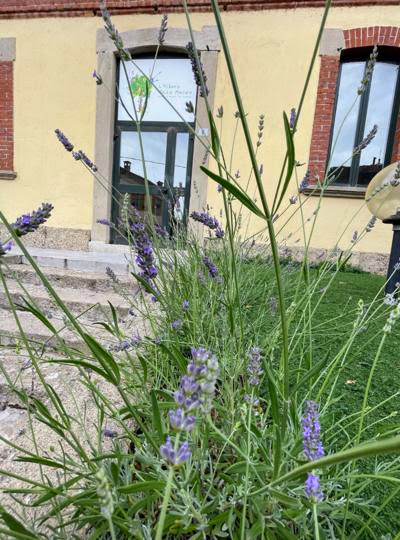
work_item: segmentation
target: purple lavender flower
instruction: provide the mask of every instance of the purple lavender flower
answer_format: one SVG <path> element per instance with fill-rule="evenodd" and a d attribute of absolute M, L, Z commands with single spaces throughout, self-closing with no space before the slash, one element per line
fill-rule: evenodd
<path fill-rule="evenodd" d="M 323 494 L 322 489 L 320 484 L 320 480 L 319 476 L 312 473 L 308 473 L 307 478 L 305 482 L 305 494 L 308 499 L 315 503 L 321 502 L 323 499 Z"/>
<path fill-rule="evenodd" d="M 138 334 L 134 335 L 130 338 L 129 337 L 119 341 L 116 345 L 111 345 L 109 348 L 110 351 L 117 352 L 126 351 L 132 348 L 138 347 L 142 342 L 142 338 Z"/>
<path fill-rule="evenodd" d="M 206 267 L 207 267 L 209 274 L 209 275 L 211 278 L 215 278 L 217 277 L 219 272 L 217 267 L 209 257 L 205 256 L 203 259 L 203 262 Z"/>
<path fill-rule="evenodd" d="M 19 217 L 16 220 L 11 226 L 14 230 L 17 236 L 22 236 L 34 231 L 38 229 L 41 224 L 45 223 L 50 216 L 53 209 L 53 205 L 49 203 L 42 203 L 41 207 L 34 211 L 30 214 L 26 214 Z"/>
<path fill-rule="evenodd" d="M 180 330 L 181 329 L 183 325 L 182 320 L 176 320 L 171 323 L 171 328 L 176 331 Z"/>
<path fill-rule="evenodd" d="M 311 400 L 306 401 L 306 408 L 305 413 L 302 419 L 303 435 L 303 450 L 306 457 L 309 461 L 314 461 L 324 456 L 324 449 L 321 441 L 318 404 Z M 321 502 L 323 498 L 323 494 L 321 489 L 319 476 L 309 472 L 305 484 L 305 494 L 313 503 Z"/>
<path fill-rule="evenodd" d="M 192 348 L 191 352 L 192 356 L 192 360 L 188 365 L 187 370 L 187 374 L 181 378 L 180 386 L 177 392 L 175 392 L 175 400 L 178 405 L 187 411 L 198 409 L 203 412 L 208 413 L 211 409 L 216 383 L 219 373 L 218 361 L 210 352 L 203 348 Z"/>
<path fill-rule="evenodd" d="M 220 227 L 218 227 L 215 232 L 216 237 L 222 239 L 224 236 L 224 232 L 222 228 Z"/>
<path fill-rule="evenodd" d="M 204 97 L 209 94 L 209 91 L 206 84 L 207 79 L 201 60 L 197 61 L 196 57 L 193 43 L 189 42 L 186 46 L 186 50 L 191 63 L 196 85 L 200 88 L 200 96 Z"/>
<path fill-rule="evenodd" d="M 189 305 L 190 305 L 188 300 L 184 300 L 182 304 L 182 309 L 183 311 L 187 311 L 189 309 Z"/>
<path fill-rule="evenodd" d="M 96 70 L 94 70 L 92 74 L 92 77 L 96 79 L 96 83 L 97 85 L 101 85 L 103 82 L 102 77 L 98 74 Z"/>
<path fill-rule="evenodd" d="M 164 239 L 168 237 L 168 231 L 157 223 L 155 225 L 155 231 L 157 235 L 157 236 Z"/>
<path fill-rule="evenodd" d="M 135 211 L 133 214 L 133 221 L 130 228 L 132 234 L 133 244 L 137 255 L 136 258 L 136 262 L 141 270 L 140 275 L 143 279 L 153 287 L 155 287 L 154 280 L 158 274 L 155 264 L 152 245 L 148 234 L 147 234 L 145 225 L 141 220 L 140 215 Z"/>
<path fill-rule="evenodd" d="M 175 401 L 178 406 L 176 409 L 171 409 L 168 414 L 171 428 L 176 431 L 182 431 L 189 432 L 194 428 L 196 421 L 196 417 L 189 412 L 197 410 L 207 414 L 211 409 L 213 396 L 214 396 L 216 383 L 219 373 L 218 361 L 210 352 L 203 348 L 192 348 L 191 353 L 192 357 L 191 361 L 188 365 L 186 374 L 181 377 L 179 389 L 175 392 L 174 397 Z M 191 452 L 187 442 L 183 443 L 177 452 L 172 444 L 169 435 L 165 444 L 161 446 L 160 451 L 161 455 L 172 465 L 179 465 L 190 458 Z"/>
<path fill-rule="evenodd" d="M 254 406 L 258 406 L 259 404 L 259 399 L 256 397 L 249 394 L 245 394 L 244 396 L 244 400 L 248 403 Z"/>
<path fill-rule="evenodd" d="M 114 227 L 114 223 L 113 223 L 109 220 L 105 218 L 101 218 L 96 221 L 99 225 L 100 224 L 111 227 Z"/>
<path fill-rule="evenodd" d="M 218 184 L 217 187 L 217 192 L 222 192 L 223 188 L 222 185 Z"/>
<path fill-rule="evenodd" d="M 251 347 L 248 354 L 249 358 L 249 362 L 247 368 L 247 372 L 249 376 L 248 383 L 253 386 L 257 386 L 260 382 L 260 378 L 263 374 L 263 371 L 261 367 L 261 349 L 258 347 Z"/>
<path fill-rule="evenodd" d="M 165 40 L 165 36 L 168 28 L 168 16 L 169 15 L 165 14 L 162 16 L 160 28 L 158 36 L 158 41 L 161 46 L 163 44 Z"/>
<path fill-rule="evenodd" d="M 292 108 L 291 111 L 289 125 L 290 128 L 293 129 L 295 125 L 296 119 L 296 109 L 294 108 Z"/>
<path fill-rule="evenodd" d="M 3 244 L 0 243 L 0 256 L 4 255 L 11 250 L 13 244 L 12 241 L 8 241 L 7 243 Z"/>
<path fill-rule="evenodd" d="M 163 458 L 167 461 L 173 466 L 178 466 L 182 465 L 185 461 L 189 460 L 191 456 L 191 452 L 189 446 L 187 442 L 182 443 L 176 451 L 174 448 L 170 436 L 168 436 L 165 444 L 160 447 L 160 452 Z"/>
<path fill-rule="evenodd" d="M 82 161 L 92 172 L 97 172 L 98 170 L 97 166 L 94 164 L 82 150 L 77 151 L 79 152 L 72 152 L 74 159 L 78 161 Z"/>
<path fill-rule="evenodd" d="M 58 139 L 67 151 L 71 153 L 74 148 L 74 146 L 65 135 L 61 130 L 57 129 L 56 128 L 55 132 Z"/>
<path fill-rule="evenodd" d="M 191 213 L 190 217 L 206 226 L 211 230 L 215 230 L 216 237 L 220 238 L 224 238 L 224 232 L 220 225 L 219 221 L 214 217 L 213 217 L 207 212 L 197 212 L 195 211 Z"/>
<path fill-rule="evenodd" d="M 320 427 L 318 406 L 316 402 L 310 400 L 306 402 L 306 409 L 302 420 L 303 434 L 303 450 L 306 457 L 310 462 L 316 460 L 324 456 L 324 449 L 320 437 Z"/>
<path fill-rule="evenodd" d="M 310 173 L 308 169 L 303 179 L 300 184 L 298 189 L 299 193 L 304 193 L 304 192 L 307 188 L 309 184 L 310 178 Z"/>
<path fill-rule="evenodd" d="M 170 424 L 173 429 L 177 431 L 185 431 L 189 432 L 195 427 L 196 417 L 191 415 L 187 416 L 185 411 L 181 408 L 177 408 L 179 409 L 169 411 L 169 416 Z"/>
<path fill-rule="evenodd" d="M 119 283 L 119 280 L 116 275 L 112 268 L 108 267 L 106 267 L 106 275 L 115 283 Z"/>
<path fill-rule="evenodd" d="M 290 204 L 293 205 L 297 204 L 298 198 L 296 195 L 292 195 L 289 199 Z"/>

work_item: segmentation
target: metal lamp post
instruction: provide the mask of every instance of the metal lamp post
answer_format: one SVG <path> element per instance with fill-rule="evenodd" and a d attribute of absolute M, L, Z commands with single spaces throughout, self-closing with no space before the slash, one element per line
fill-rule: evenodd
<path fill-rule="evenodd" d="M 393 225 L 393 238 L 389 261 L 385 291 L 386 295 L 395 293 L 397 287 L 396 284 L 400 283 L 400 167 L 398 163 L 393 163 L 383 169 L 373 177 L 368 187 L 365 198 L 368 207 L 372 214 L 378 218 L 384 223 Z"/>

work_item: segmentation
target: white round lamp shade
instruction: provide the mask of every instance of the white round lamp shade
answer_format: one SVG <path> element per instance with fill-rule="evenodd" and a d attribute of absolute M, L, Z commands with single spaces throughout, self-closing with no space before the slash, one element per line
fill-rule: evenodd
<path fill-rule="evenodd" d="M 400 179 L 396 182 L 394 182 L 394 175 L 398 164 L 397 162 L 391 164 L 383 169 L 375 175 L 369 184 L 366 193 L 365 198 L 368 208 L 373 215 L 382 220 L 387 219 L 394 215 L 399 211 L 400 213 Z"/>

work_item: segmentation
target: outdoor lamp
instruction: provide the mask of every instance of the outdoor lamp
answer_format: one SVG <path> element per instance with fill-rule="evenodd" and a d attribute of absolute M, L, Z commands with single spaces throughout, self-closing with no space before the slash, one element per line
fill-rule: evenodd
<path fill-rule="evenodd" d="M 400 169 L 398 163 L 393 163 L 383 169 L 374 176 L 370 183 L 366 192 L 365 198 L 367 206 L 371 213 L 382 221 L 393 225 L 393 237 L 388 269 L 386 288 L 385 289 L 386 294 L 392 294 L 396 288 L 396 283 L 400 283 L 400 179 Z"/>

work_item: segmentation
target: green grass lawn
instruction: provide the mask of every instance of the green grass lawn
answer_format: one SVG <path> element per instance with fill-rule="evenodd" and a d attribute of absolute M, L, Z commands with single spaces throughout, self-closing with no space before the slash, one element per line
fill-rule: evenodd
<path fill-rule="evenodd" d="M 355 318 L 359 299 L 363 300 L 366 306 L 372 302 L 384 284 L 384 278 L 370 274 L 346 271 L 338 273 L 327 292 L 323 297 L 313 319 L 313 361 L 332 358 L 340 349 L 351 330 Z M 366 385 L 388 312 L 388 307 L 383 305 L 383 294 L 379 293 L 379 312 L 357 337 L 339 373 L 339 378 L 334 394 L 336 401 L 330 410 L 330 415 L 324 419 L 324 424 L 330 426 L 345 416 L 360 410 Z M 386 340 L 378 365 L 373 377 L 368 404 L 373 407 L 400 390 L 400 324 L 397 324 Z M 368 416 L 365 425 L 370 426 L 364 437 L 375 437 L 384 430 L 382 424 L 372 426 L 378 420 L 384 419 L 385 429 L 399 427 L 400 396 L 398 396 Z M 271 314 L 257 298 L 257 291 L 262 290 L 264 283 L 271 280 L 271 270 L 267 269 L 263 272 L 250 272 L 253 280 L 256 275 L 258 282 L 249 293 L 249 301 L 254 308 L 253 318 L 254 324 L 261 334 L 262 327 L 267 328 L 271 325 Z M 398 493 L 386 507 L 381 516 L 390 526 L 393 533 L 400 532 L 400 496 Z M 394 487 L 382 482 L 375 482 L 367 495 L 374 498 L 371 507 L 376 503 L 380 504 Z M 358 470 L 371 471 L 375 463 L 374 459 L 357 464 Z M 290 274 L 286 274 L 286 288 L 288 303 L 293 292 Z M 318 277 L 318 270 L 313 269 L 310 273 L 311 281 Z M 339 447 L 347 438 L 343 432 L 343 441 L 337 441 Z M 321 285 L 321 293 L 324 285 L 331 276 L 328 276 Z M 313 300 L 314 304 L 320 295 L 318 290 Z M 295 354 L 291 361 L 299 361 Z M 358 423 L 354 424 L 355 433 Z"/>

